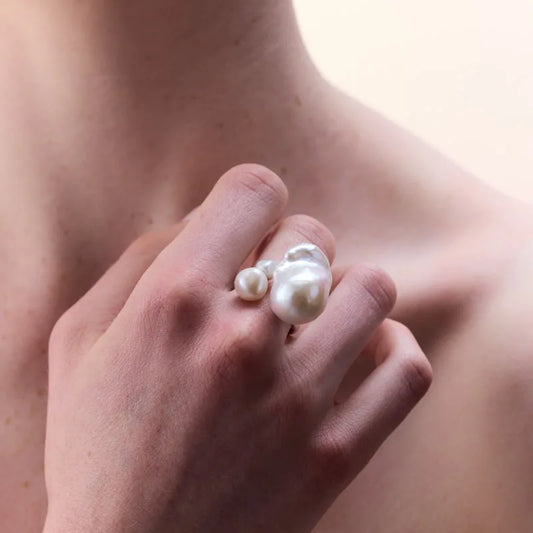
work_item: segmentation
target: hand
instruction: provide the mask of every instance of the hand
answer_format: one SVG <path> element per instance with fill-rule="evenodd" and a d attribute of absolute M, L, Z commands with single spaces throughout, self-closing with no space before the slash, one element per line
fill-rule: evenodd
<path fill-rule="evenodd" d="M 290 326 L 273 316 L 267 298 L 253 304 L 240 300 L 232 289 L 233 279 L 247 259 L 269 258 L 280 259 L 288 248 L 305 240 L 321 247 L 333 261 L 334 241 L 329 231 L 314 219 L 297 215 L 280 221 L 288 196 L 281 180 L 263 167 L 244 164 L 224 174 L 190 221 L 161 233 L 149 234 L 134 242 L 88 293 L 61 316 L 50 337 L 49 403 L 46 440 L 45 472 L 49 503 L 45 532 L 253 532 L 309 532 L 336 497 L 361 470 L 380 445 L 425 393 L 431 381 L 431 368 L 408 329 L 385 318 L 395 302 L 395 288 L 389 277 L 377 268 L 362 265 L 348 268 L 336 279 L 326 310 L 319 318 L 289 335 Z M 334 397 L 346 372 L 361 352 L 375 358 L 377 367 L 346 401 L 337 405 Z"/>

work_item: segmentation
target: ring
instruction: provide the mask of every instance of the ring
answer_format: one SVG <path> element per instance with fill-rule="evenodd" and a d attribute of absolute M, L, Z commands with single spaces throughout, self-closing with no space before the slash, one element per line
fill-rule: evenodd
<path fill-rule="evenodd" d="M 316 245 L 309 243 L 303 243 L 289 249 L 280 263 L 270 260 L 261 260 L 253 267 L 241 270 L 236 276 L 234 286 L 239 297 L 247 301 L 256 301 L 262 299 L 268 290 L 269 280 L 273 279 L 270 294 L 270 302 L 273 313 L 284 322 L 293 325 L 303 324 L 312 321 L 322 313 L 326 305 L 332 283 L 332 275 L 329 260 L 322 250 Z"/>

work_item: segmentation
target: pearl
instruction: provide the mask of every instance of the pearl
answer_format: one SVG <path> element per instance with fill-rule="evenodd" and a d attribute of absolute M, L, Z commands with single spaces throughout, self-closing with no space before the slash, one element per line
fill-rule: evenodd
<path fill-rule="evenodd" d="M 264 259 L 266 260 L 261 260 L 257 262 L 256 267 L 257 268 L 261 269 L 266 275 L 269 280 L 273 278 L 273 275 L 278 263 L 276 261 L 272 260 L 268 260 Z"/>
<path fill-rule="evenodd" d="M 241 270 L 237 275 L 234 282 L 234 286 L 237 293 L 240 298 L 247 301 L 254 301 L 262 299 L 268 288 L 268 280 L 266 275 L 263 270 L 255 267 L 252 267 Z"/>
<path fill-rule="evenodd" d="M 290 249 L 274 271 L 273 280 L 270 296 L 272 310 L 276 316 L 286 323 L 293 325 L 307 323 L 320 315 L 325 308 L 332 283 L 332 276 L 329 261 L 323 252 L 315 245 L 305 242 Z"/>

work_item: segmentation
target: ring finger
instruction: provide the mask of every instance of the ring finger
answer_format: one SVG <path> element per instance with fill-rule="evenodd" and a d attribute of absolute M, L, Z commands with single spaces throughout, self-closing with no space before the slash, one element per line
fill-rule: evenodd
<path fill-rule="evenodd" d="M 315 321 L 309 324 L 292 345 L 289 357 L 294 364 L 302 364 L 311 369 L 315 380 L 327 389 L 328 396 L 333 396 L 347 372 L 369 340 L 378 326 L 383 322 L 395 303 L 396 291 L 394 283 L 386 273 L 374 265 L 358 264 L 345 270 L 341 279 L 331 294 L 328 304 L 323 314 Z"/>

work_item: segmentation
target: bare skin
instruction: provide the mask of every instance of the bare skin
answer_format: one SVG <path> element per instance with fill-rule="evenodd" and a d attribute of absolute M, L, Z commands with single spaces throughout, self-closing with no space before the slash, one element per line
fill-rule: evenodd
<path fill-rule="evenodd" d="M 298 215 L 279 220 L 288 196 L 283 182 L 267 168 L 256 165 L 238 165 L 222 177 L 188 223 L 176 231 L 156 232 L 138 238 L 79 301 L 62 315 L 50 335 L 48 408 L 45 450 L 45 475 L 48 499 L 45 533 L 93 532 L 106 533 L 185 532 L 236 533 L 284 531 L 309 533 L 340 492 L 355 478 L 381 444 L 428 390 L 432 377 L 431 366 L 408 328 L 385 317 L 394 306 L 396 289 L 388 275 L 375 266 L 357 265 L 333 273 L 335 279 L 326 310 L 315 320 L 294 330 L 272 313 L 268 297 L 252 304 L 241 300 L 233 289 L 235 274 L 248 259 L 279 258 L 304 237 L 323 249 L 332 263 L 336 244 L 330 232 L 314 218 Z M 340 384 L 358 356 L 370 358 L 377 368 L 344 402 L 335 398 Z"/>
<path fill-rule="evenodd" d="M 426 397 L 325 515 L 315 531 L 329 533 L 361 531 L 527 531 L 533 520 L 531 506 L 533 475 L 531 412 L 532 341 L 530 324 L 531 208 L 496 193 L 415 138 L 357 102 L 346 98 L 319 77 L 300 43 L 289 5 L 281 0 L 260 8 L 235 0 L 210 15 L 203 2 L 76 2 L 53 0 L 30 9 L 20 2 L 4 2 L 0 8 L 0 61 L 5 75 L 0 80 L 0 183 L 2 347 L 0 393 L 0 522 L 12 531 L 40 531 L 46 512 L 43 454 L 47 393 L 47 344 L 52 327 L 62 312 L 76 302 L 135 238 L 146 231 L 171 225 L 204 199 L 220 175 L 233 165 L 247 161 L 264 164 L 282 176 L 290 192 L 289 213 L 308 213 L 327 225 L 337 240 L 337 265 L 372 260 L 390 273 L 398 288 L 398 298 L 391 317 L 409 325 L 433 364 L 434 384 Z M 364 368 L 353 368 L 354 383 L 366 372 Z"/>

